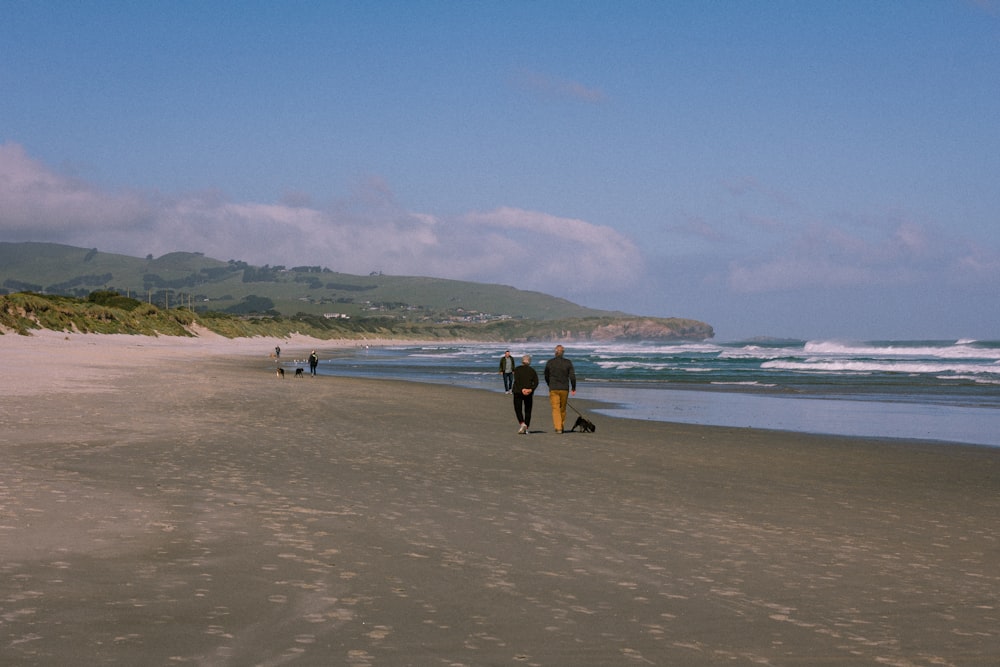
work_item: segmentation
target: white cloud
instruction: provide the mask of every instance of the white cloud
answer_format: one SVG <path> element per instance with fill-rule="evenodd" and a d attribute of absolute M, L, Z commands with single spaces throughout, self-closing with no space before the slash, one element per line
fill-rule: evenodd
<path fill-rule="evenodd" d="M 561 285 L 561 293 L 584 293 L 590 291 L 612 292 L 636 285 L 644 272 L 644 262 L 638 247 L 629 239 L 610 227 L 595 225 L 582 220 L 566 218 L 538 212 L 506 207 L 489 212 L 468 214 L 460 221 L 468 231 L 489 237 L 489 242 L 497 244 L 494 260 L 508 276 L 530 275 L 533 288 L 552 293 L 551 285 Z"/>
<path fill-rule="evenodd" d="M 388 185 L 376 178 L 363 183 L 353 198 L 326 209 L 310 206 L 307 198 L 298 194 L 290 203 L 233 202 L 215 191 L 168 197 L 160 194 L 114 193 L 56 173 L 28 157 L 19 145 L 0 145 L 0 234 L 4 240 L 50 241 L 139 256 L 163 254 L 179 250 L 196 251 L 222 260 L 237 259 L 256 264 L 287 265 L 320 265 L 347 273 L 364 274 L 377 270 L 396 275 L 420 275 L 506 284 L 562 296 L 611 292 L 636 286 L 644 270 L 638 246 L 612 228 L 535 211 L 505 208 L 445 218 L 409 211 L 396 202 Z"/>
<path fill-rule="evenodd" d="M 606 101 L 606 96 L 602 90 L 588 86 L 576 81 L 560 79 L 539 72 L 528 70 L 521 70 L 515 77 L 514 82 L 520 88 L 549 96 L 585 102 L 592 104 L 600 103 Z"/>
<path fill-rule="evenodd" d="M 971 246 L 955 260 L 954 270 L 948 273 L 948 282 L 954 284 L 968 284 L 987 283 L 1000 284 L 1000 253 L 981 247 Z"/>
<path fill-rule="evenodd" d="M 52 235 L 65 234 L 72 235 L 133 226 L 145 219 L 151 212 L 148 203 L 139 195 L 103 192 L 79 180 L 54 173 L 39 162 L 29 157 L 20 145 L 10 143 L 0 145 L 0 230 L 15 239 L 47 240 Z"/>
<path fill-rule="evenodd" d="M 811 257 L 779 257 L 755 263 L 733 262 L 730 268 L 729 282 L 733 291 L 747 293 L 768 292 L 815 287 L 842 287 L 866 284 L 875 280 L 876 276 L 874 272 L 864 267 L 842 264 L 826 259 Z"/>
<path fill-rule="evenodd" d="M 731 262 L 729 268 L 729 286 L 736 293 L 771 292 L 805 288 L 823 288 L 926 285 L 948 282 L 976 282 L 984 278 L 1000 264 L 994 252 L 979 247 L 972 253 L 961 239 L 933 233 L 932 229 L 909 220 L 887 220 L 880 224 L 871 223 L 861 235 L 848 229 L 829 225 L 815 224 L 756 257 L 745 256 Z"/>
<path fill-rule="evenodd" d="M 681 235 L 694 237 L 703 240 L 711 242 L 719 242 L 725 240 L 725 235 L 715 226 L 711 224 L 701 216 L 686 216 L 682 222 L 670 228 L 671 231 Z"/>

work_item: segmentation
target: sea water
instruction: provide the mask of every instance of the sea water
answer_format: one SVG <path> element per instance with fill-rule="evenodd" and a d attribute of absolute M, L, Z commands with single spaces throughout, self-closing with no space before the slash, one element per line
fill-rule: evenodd
<path fill-rule="evenodd" d="M 831 341 L 770 341 L 743 342 L 613 343 L 566 344 L 566 356 L 574 362 L 578 380 L 578 397 L 601 401 L 605 405 L 593 412 L 628 418 L 698 424 L 760 428 L 841 435 L 917 439 L 1000 446 L 1000 341 L 880 341 L 856 343 Z M 336 352 L 320 364 L 320 373 L 361 377 L 381 377 L 503 391 L 498 369 L 502 353 L 509 348 L 518 364 L 526 352 L 541 377 L 545 361 L 553 355 L 553 344 L 440 344 L 431 345 L 361 346 Z"/>

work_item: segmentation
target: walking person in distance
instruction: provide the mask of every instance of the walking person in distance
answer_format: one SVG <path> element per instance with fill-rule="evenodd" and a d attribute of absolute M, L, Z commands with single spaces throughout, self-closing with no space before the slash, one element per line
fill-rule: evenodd
<path fill-rule="evenodd" d="M 540 382 L 537 373 L 530 365 L 531 357 L 527 354 L 522 357 L 522 363 L 513 372 L 512 390 L 515 415 L 519 423 L 519 434 L 527 434 L 530 427 L 532 412 L 534 392 Z"/>
<path fill-rule="evenodd" d="M 544 378 L 549 390 L 549 396 L 552 412 L 553 427 L 556 433 L 563 433 L 565 422 L 569 393 L 576 394 L 576 377 L 573 363 L 564 356 L 564 348 L 561 344 L 555 347 L 555 356 L 546 362 L 544 370 Z"/>
<path fill-rule="evenodd" d="M 308 360 L 310 371 L 310 375 L 314 376 L 317 375 L 317 367 L 319 362 L 318 355 L 314 349 L 309 356 Z"/>
<path fill-rule="evenodd" d="M 508 349 L 500 360 L 499 371 L 503 378 L 505 394 L 511 394 L 512 390 L 514 367 L 514 361 L 509 350 Z"/>

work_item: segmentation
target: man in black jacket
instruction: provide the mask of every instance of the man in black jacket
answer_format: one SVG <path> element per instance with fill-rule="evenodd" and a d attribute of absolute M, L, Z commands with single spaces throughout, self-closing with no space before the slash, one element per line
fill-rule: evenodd
<path fill-rule="evenodd" d="M 546 363 L 544 370 L 544 378 L 549 390 L 549 397 L 551 406 L 554 429 L 556 433 L 562 433 L 564 428 L 568 398 L 571 392 L 575 396 L 576 388 L 576 378 L 573 363 L 564 357 L 564 348 L 561 344 L 555 347 L 555 356 Z"/>

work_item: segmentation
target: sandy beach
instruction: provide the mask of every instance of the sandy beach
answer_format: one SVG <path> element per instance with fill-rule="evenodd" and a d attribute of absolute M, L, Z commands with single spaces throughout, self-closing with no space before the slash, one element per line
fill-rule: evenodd
<path fill-rule="evenodd" d="M 529 436 L 519 435 L 508 395 L 446 386 L 333 377 L 277 378 L 269 355 L 279 343 L 283 358 L 304 359 L 311 348 L 333 350 L 337 343 L 300 338 L 231 341 L 206 334 L 194 339 L 75 335 L 39 331 L 35 336 L 0 335 L 5 372 L 0 395 L 0 665 L 539 665 L 1000 665 L 1000 451 L 994 448 L 821 436 L 595 417 L 596 434 L 553 434 L 542 389 Z M 584 382 L 575 404 L 588 407 Z"/>

